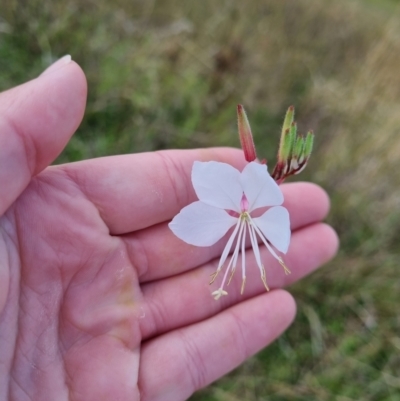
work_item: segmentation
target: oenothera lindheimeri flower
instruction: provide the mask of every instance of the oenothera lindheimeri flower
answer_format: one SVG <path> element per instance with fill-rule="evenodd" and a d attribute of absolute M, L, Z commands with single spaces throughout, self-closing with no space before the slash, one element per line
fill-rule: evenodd
<path fill-rule="evenodd" d="M 231 280 L 241 252 L 242 280 L 241 294 L 243 293 L 246 277 L 245 244 L 248 235 L 263 282 L 268 291 L 265 271 L 260 254 L 259 239 L 263 242 L 269 251 L 279 262 L 283 267 L 286 273 L 290 273 L 282 259 L 274 249 L 286 254 L 289 245 L 291 232 L 288 211 L 282 205 L 284 198 L 279 187 L 269 174 L 265 165 L 254 162 L 248 163 L 242 172 L 227 164 L 211 161 L 209 162 L 195 162 L 192 171 L 192 182 L 199 200 L 183 208 L 177 216 L 170 222 L 169 227 L 177 237 L 189 244 L 197 246 L 212 246 L 226 234 L 230 228 L 234 227 L 223 251 L 216 271 L 212 276 L 211 284 L 222 269 L 232 249 L 233 252 L 228 263 L 219 289 L 211 294 L 217 299 L 228 293 L 223 289 Z"/>

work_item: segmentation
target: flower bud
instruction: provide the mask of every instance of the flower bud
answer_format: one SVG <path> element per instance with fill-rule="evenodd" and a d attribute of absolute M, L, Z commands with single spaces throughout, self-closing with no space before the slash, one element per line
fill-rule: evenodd
<path fill-rule="evenodd" d="M 314 135 L 312 131 L 308 132 L 305 139 L 302 135 L 297 135 L 297 126 L 294 120 L 294 107 L 290 106 L 286 113 L 283 125 L 278 154 L 278 160 L 271 176 L 279 183 L 283 182 L 287 178 L 292 175 L 300 173 L 305 167 L 311 154 L 313 146 Z"/>
<path fill-rule="evenodd" d="M 255 161 L 257 157 L 255 147 L 251 130 L 250 125 L 243 107 L 240 103 L 237 107 L 238 123 L 239 135 L 242 149 L 243 149 L 246 161 L 250 162 Z"/>

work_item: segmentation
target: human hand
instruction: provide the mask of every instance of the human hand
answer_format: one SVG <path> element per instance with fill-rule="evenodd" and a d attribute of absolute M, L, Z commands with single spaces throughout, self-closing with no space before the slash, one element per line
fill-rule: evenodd
<path fill-rule="evenodd" d="M 37 79 L 0 94 L 0 268 L 0 400 L 72 400 L 76 401 L 107 400 L 177 401 L 186 399 L 196 390 L 219 378 L 275 339 L 291 322 L 295 313 L 295 304 L 290 294 L 280 288 L 300 279 L 331 258 L 337 250 L 337 236 L 330 227 L 320 222 L 328 212 L 329 202 L 325 193 L 316 185 L 304 183 L 282 185 L 286 206 L 290 213 L 293 233 L 289 251 L 285 259 L 293 274 L 286 276 L 264 247 L 262 254 L 272 292 L 265 291 L 250 251 L 248 258 L 248 278 L 244 295 L 240 295 L 241 276 L 234 278 L 229 288 L 229 295 L 218 301 L 213 300 L 207 280 L 215 268 L 224 245 L 222 241 L 209 248 L 197 248 L 180 241 L 168 228 L 167 223 L 182 207 L 196 199 L 189 177 L 194 160 L 214 160 L 226 162 L 240 169 L 245 165 L 241 152 L 233 149 L 217 149 L 157 152 L 101 158 L 63 165 L 47 167 L 62 150 L 81 121 L 86 99 L 86 83 L 83 73 L 75 63 L 62 60 Z"/>

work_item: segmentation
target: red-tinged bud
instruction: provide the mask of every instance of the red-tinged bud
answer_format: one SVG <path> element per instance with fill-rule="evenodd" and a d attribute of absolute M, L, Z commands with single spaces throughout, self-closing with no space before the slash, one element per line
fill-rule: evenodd
<path fill-rule="evenodd" d="M 281 162 L 278 161 L 274 168 L 274 169 L 271 175 L 272 178 L 279 183 L 283 176 L 284 176 L 284 172 L 286 165 L 285 163 Z"/>
<path fill-rule="evenodd" d="M 238 123 L 239 135 L 242 149 L 243 149 L 246 161 L 251 162 L 257 159 L 256 151 L 251 130 L 250 125 L 243 107 L 240 103 L 237 107 Z"/>

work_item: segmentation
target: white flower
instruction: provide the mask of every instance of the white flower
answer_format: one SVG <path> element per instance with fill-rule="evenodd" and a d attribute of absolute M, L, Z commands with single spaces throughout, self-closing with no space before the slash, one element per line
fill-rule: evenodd
<path fill-rule="evenodd" d="M 212 276 L 211 284 L 222 269 L 236 238 L 234 250 L 225 272 L 220 288 L 211 294 L 217 299 L 228 293 L 223 289 L 228 277 L 228 273 L 231 272 L 228 284 L 232 278 L 241 250 L 242 278 L 241 294 L 243 293 L 246 277 L 245 254 L 245 239 L 248 234 L 263 283 L 268 291 L 265 272 L 261 259 L 258 241 L 258 236 L 271 253 L 283 267 L 286 273 L 290 273 L 283 261 L 272 248 L 286 254 L 290 240 L 290 230 L 289 213 L 284 207 L 280 206 L 283 202 L 283 195 L 279 187 L 269 174 L 266 166 L 255 162 L 248 163 L 241 173 L 229 164 L 211 161 L 212 162 L 195 162 L 192 171 L 192 182 L 199 200 L 183 208 L 168 225 L 175 235 L 187 243 L 197 246 L 211 246 L 223 237 L 232 226 L 234 228 L 223 251 L 217 270 Z M 269 207 L 267 211 L 258 217 L 252 216 L 254 210 Z"/>

